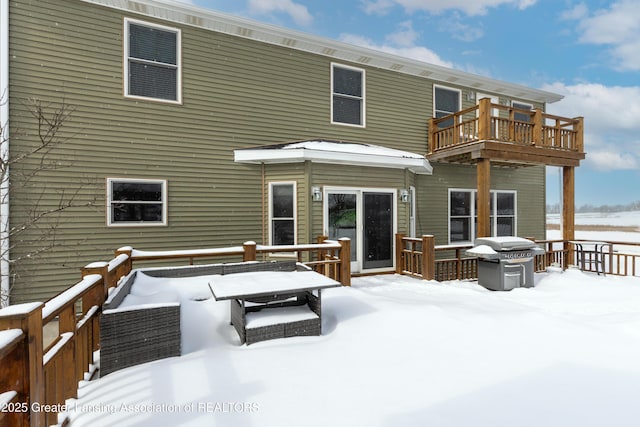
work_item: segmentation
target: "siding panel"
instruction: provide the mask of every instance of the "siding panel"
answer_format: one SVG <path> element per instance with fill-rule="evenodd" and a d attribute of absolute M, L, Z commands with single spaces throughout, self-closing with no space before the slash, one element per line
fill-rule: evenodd
<path fill-rule="evenodd" d="M 333 59 L 187 26 L 176 26 L 182 30 L 183 103 L 179 105 L 123 97 L 123 21 L 126 16 L 173 27 L 177 25 L 73 0 L 23 0 L 10 2 L 11 144 L 14 153 L 36 144 L 36 125 L 23 100 L 36 97 L 54 107 L 63 101 L 76 109 L 59 136 L 69 139 L 51 155 L 60 162 L 60 168 L 43 172 L 22 195 L 12 198 L 11 222 L 18 225 L 41 193 L 43 208 L 55 206 L 63 190 L 67 194 L 84 182 L 78 195 L 80 203 L 96 199 L 95 207 L 69 210 L 58 221 L 56 237 L 57 247 L 30 261 L 21 262 L 15 269 L 14 302 L 47 298 L 79 279 L 78 269 L 90 261 L 110 259 L 114 249 L 126 245 L 147 249 L 170 249 L 237 245 L 247 240 L 263 242 L 262 179 L 260 166 L 233 163 L 233 149 L 319 137 L 376 144 L 420 153 L 427 152 L 427 120 L 432 114 L 432 83 L 427 79 L 351 64 L 366 69 L 367 127 L 363 129 L 330 124 L 330 68 Z M 298 241 L 306 242 L 322 232 L 322 203 L 308 203 L 311 185 L 346 185 L 407 189 L 413 178 L 402 171 L 328 165 L 299 165 L 266 167 L 266 179 L 295 180 L 298 184 Z M 109 177 L 151 178 L 168 180 L 168 227 L 106 227 L 105 179 Z M 416 178 L 421 209 L 427 214 L 417 220 L 420 232 L 446 233 L 446 219 L 441 219 L 442 207 L 447 205 L 441 190 L 448 183 L 467 182 L 475 172 L 474 168 L 444 168 L 441 174 Z M 508 176 L 514 182 L 532 177 L 541 186 L 545 175 L 525 170 Z M 43 244 L 21 244 L 12 251 L 15 257 L 25 256 Z M 398 204 L 399 230 L 407 228 L 406 204 Z M 16 166 L 14 174 L 26 173 L 37 164 L 33 161 Z M 27 241 L 37 239 L 40 231 L 31 228 L 20 237 Z M 521 218 L 544 214 L 535 210 L 526 210 L 520 202 Z M 537 217 L 526 231 L 537 232 L 540 221 Z"/>

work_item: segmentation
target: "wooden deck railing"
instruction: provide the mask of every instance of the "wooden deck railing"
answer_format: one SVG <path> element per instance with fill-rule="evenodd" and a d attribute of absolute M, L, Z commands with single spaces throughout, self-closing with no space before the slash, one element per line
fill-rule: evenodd
<path fill-rule="evenodd" d="M 396 270 L 397 274 L 403 274 L 430 280 L 444 281 L 477 278 L 477 258 L 464 256 L 464 251 L 472 247 L 471 245 L 435 245 L 435 238 L 431 235 L 425 235 L 420 238 L 411 238 L 397 233 L 396 238 Z M 556 265 L 565 269 L 572 264 L 585 271 L 615 275 L 640 277 L 640 243 L 608 241 L 604 252 L 597 251 L 582 239 L 584 252 L 578 253 L 574 245 L 562 240 L 533 240 L 545 249 L 545 253 L 535 257 L 534 266 L 536 272 L 545 271 L 549 266 Z"/>
<path fill-rule="evenodd" d="M 237 261 L 257 261 L 260 255 L 265 259 L 269 256 L 276 254 L 287 256 L 295 256 L 298 261 L 329 277 L 341 282 L 344 286 L 349 286 L 351 277 L 350 264 L 350 241 L 347 237 L 336 241 L 328 239 L 324 236 L 320 236 L 317 244 L 283 245 L 258 245 L 253 241 L 245 242 L 242 246 L 223 248 L 172 251 L 145 251 L 134 249 L 130 247 L 124 247 L 117 250 L 115 254 L 123 254 L 129 257 L 132 263 L 137 263 L 145 261 L 163 261 L 188 260 L 189 264 L 193 265 L 195 259 L 209 259 L 220 258 L 231 259 L 238 257 Z"/>
<path fill-rule="evenodd" d="M 396 273 L 409 275 L 425 279 L 442 281 L 458 279 L 471 279 L 477 277 L 477 267 L 476 258 L 464 256 L 463 251 L 472 247 L 469 245 L 435 245 L 435 238 L 431 235 L 425 235 L 420 238 L 413 238 L 407 237 L 402 234 L 396 234 Z"/>
<path fill-rule="evenodd" d="M 119 277 L 128 273 L 130 264 L 129 258 L 121 254 L 108 263 L 94 263 L 83 269 L 82 280 L 45 303 L 38 302 L 14 305 L 0 310 L 0 405 L 3 409 L 0 413 L 0 426 L 44 426 L 58 423 L 58 412 L 63 412 L 66 399 L 77 397 L 77 385 L 92 369 L 94 352 L 99 349 L 99 315 L 109 288 L 115 286 Z M 56 337 L 49 343 L 44 342 L 45 329 L 49 331 L 57 331 Z"/>
<path fill-rule="evenodd" d="M 492 104 L 488 98 L 483 98 L 477 105 L 440 118 L 433 118 L 429 120 L 429 144 L 428 153 L 432 154 L 444 149 L 451 148 L 464 144 L 480 141 L 498 141 L 524 145 L 579 152 L 584 152 L 583 133 L 583 121 L 582 117 L 574 118 L 567 118 L 544 113 L 541 109 L 525 110 L 499 104 Z"/>
<path fill-rule="evenodd" d="M 295 254 L 298 260 L 346 285 L 350 285 L 350 239 L 330 241 L 321 236 L 318 244 L 282 246 L 262 246 L 250 241 L 239 247 L 177 251 L 142 251 L 127 247 L 118 249 L 114 259 L 108 262 L 91 263 L 82 269 L 82 280 L 45 303 L 39 302 L 13 305 L 0 310 L 0 409 L 0 426 L 42 427 L 58 423 L 58 413 L 64 411 L 66 399 L 77 397 L 77 387 L 79 381 L 92 375 L 95 350 L 99 350 L 99 320 L 103 304 L 110 288 L 115 287 L 120 279 L 131 272 L 134 262 L 188 260 L 192 265 L 195 259 L 226 257 L 239 257 L 238 261 L 255 261 L 258 254 L 271 254 L 280 253 Z M 44 342 L 45 329 L 58 330 L 56 337 L 49 343 Z"/>

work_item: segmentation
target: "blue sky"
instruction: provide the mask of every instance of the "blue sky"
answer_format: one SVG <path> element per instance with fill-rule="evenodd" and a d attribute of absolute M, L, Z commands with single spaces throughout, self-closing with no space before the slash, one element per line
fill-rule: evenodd
<path fill-rule="evenodd" d="M 568 117 L 583 116 L 585 120 L 585 148 L 588 157 L 576 171 L 576 205 L 626 204 L 640 199 L 640 0 L 591 0 L 587 1 L 555 0 L 181 0 L 200 6 L 329 38 L 385 51 L 498 79 L 559 93 L 566 97 L 561 102 L 548 105 L 548 112 Z M 548 168 L 548 204 L 559 200 L 558 169 Z"/>

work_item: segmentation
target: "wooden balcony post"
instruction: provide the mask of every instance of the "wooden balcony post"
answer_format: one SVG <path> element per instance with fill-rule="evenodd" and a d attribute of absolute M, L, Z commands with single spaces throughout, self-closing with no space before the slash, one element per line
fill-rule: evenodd
<path fill-rule="evenodd" d="M 492 126 L 491 125 L 492 116 L 491 118 L 491 98 L 482 98 L 479 102 L 478 135 L 480 141 L 492 139 L 491 130 Z"/>
<path fill-rule="evenodd" d="M 532 134 L 533 132 L 531 144 L 535 146 L 545 146 L 543 127 L 544 123 L 542 110 L 539 108 L 534 109 L 533 122 L 533 129 Z"/>
<path fill-rule="evenodd" d="M 509 117 L 508 121 L 509 125 L 509 132 L 508 139 L 509 141 L 513 141 L 520 142 L 516 137 L 515 115 L 515 112 L 513 108 L 509 108 Z M 521 135 L 517 135 L 520 136 L 521 138 Z"/>
<path fill-rule="evenodd" d="M 584 117 L 577 117 L 575 125 L 574 124 L 575 138 L 574 149 L 578 152 L 584 152 Z"/>
<path fill-rule="evenodd" d="M 435 124 L 435 118 L 430 118 L 428 124 L 429 129 L 428 134 L 428 148 L 427 146 L 428 151 L 427 154 L 431 154 L 435 152 L 438 148 L 436 144 L 436 135 L 438 128 L 437 124 Z"/>
<path fill-rule="evenodd" d="M 491 171 L 491 164 L 489 159 L 479 159 L 477 165 L 477 214 L 478 218 L 477 223 L 478 228 L 477 233 L 478 237 L 490 237 L 490 193 Z"/>
<path fill-rule="evenodd" d="M 404 255 L 404 248 L 405 248 L 403 240 L 405 238 L 405 234 L 401 233 L 396 233 L 395 244 L 395 256 L 396 260 L 395 264 L 396 266 L 395 270 L 397 274 L 402 274 L 405 268 Z"/>
<path fill-rule="evenodd" d="M 562 231 L 564 250 L 568 257 L 567 264 L 573 259 L 572 254 L 572 246 L 569 241 L 575 240 L 575 167 L 564 166 L 563 169 L 563 190 Z"/>
<path fill-rule="evenodd" d="M 351 262 L 350 258 L 351 254 L 351 246 L 349 238 L 341 238 L 338 240 L 341 246 L 339 251 L 340 265 L 340 281 L 343 286 L 351 286 Z"/>
<path fill-rule="evenodd" d="M 248 241 L 243 243 L 243 249 L 244 251 L 243 256 L 243 260 L 244 262 L 251 261 L 256 261 L 257 257 L 256 258 L 257 250 L 257 246 L 256 242 L 252 241 Z"/>
<path fill-rule="evenodd" d="M 422 273 L 423 279 L 428 280 L 435 280 L 435 237 L 432 235 L 423 235 L 422 238 Z"/>
<path fill-rule="evenodd" d="M 43 334 L 42 311 L 44 304 L 39 302 L 14 305 L 0 310 L 0 330 L 13 329 L 21 329 L 25 336 L 23 353 L 27 359 L 22 361 L 22 375 L 24 379 L 24 390 L 17 390 L 19 402 L 27 403 L 29 410 L 29 424 L 23 425 L 33 427 L 45 427 L 45 421 L 46 411 L 30 411 L 34 403 L 45 404 L 45 388 L 43 358 Z"/>

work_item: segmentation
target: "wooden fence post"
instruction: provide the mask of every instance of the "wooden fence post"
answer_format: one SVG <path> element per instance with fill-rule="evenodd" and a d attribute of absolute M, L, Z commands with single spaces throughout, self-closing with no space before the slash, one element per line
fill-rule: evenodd
<path fill-rule="evenodd" d="M 116 257 L 122 254 L 127 255 L 128 259 L 127 263 L 126 264 L 126 271 L 123 272 L 122 276 L 125 276 L 129 274 L 133 268 L 133 263 L 132 256 L 133 248 L 129 246 L 125 246 L 127 247 L 122 247 L 118 249 L 114 252 Z"/>
<path fill-rule="evenodd" d="M 243 249 L 244 251 L 243 256 L 243 260 L 244 262 L 251 261 L 256 261 L 257 257 L 256 255 L 257 253 L 257 246 L 256 242 L 252 241 L 248 241 L 243 243 Z"/>
<path fill-rule="evenodd" d="M 435 280 L 435 237 L 432 235 L 422 235 L 422 264 L 422 273 L 423 279 L 428 280 Z"/>
<path fill-rule="evenodd" d="M 396 274 L 402 274 L 405 268 L 404 257 L 404 243 L 403 239 L 405 238 L 405 234 L 401 233 L 396 233 L 396 240 L 395 249 L 396 263 L 395 261 L 396 269 Z"/>
<path fill-rule="evenodd" d="M 24 387 L 23 391 L 17 390 L 21 402 L 28 403 L 30 424 L 24 424 L 33 427 L 44 427 L 46 412 L 42 411 L 31 411 L 32 405 L 36 403 L 41 405 L 45 403 L 45 388 L 43 358 L 43 329 L 42 316 L 43 302 L 16 305 L 0 310 L 0 330 L 13 329 L 21 329 L 26 337 L 24 341 L 24 353 L 27 359 L 23 361 L 22 372 L 24 380 Z"/>
<path fill-rule="evenodd" d="M 351 268 L 350 264 L 351 246 L 349 238 L 341 238 L 338 240 L 341 246 L 339 251 L 340 265 L 340 281 L 343 286 L 351 286 Z"/>
<path fill-rule="evenodd" d="M 107 279 L 108 273 L 108 262 L 94 262 L 89 264 L 82 268 L 81 275 L 84 279 L 87 275 L 96 274 L 102 276 L 103 288 L 102 304 L 107 297 L 109 292 L 109 288 Z"/>

